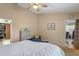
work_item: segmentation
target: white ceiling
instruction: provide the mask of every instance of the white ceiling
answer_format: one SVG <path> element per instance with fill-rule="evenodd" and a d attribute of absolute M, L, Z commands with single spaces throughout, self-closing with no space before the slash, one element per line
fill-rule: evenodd
<path fill-rule="evenodd" d="M 40 8 L 39 14 L 40 13 L 70 13 L 79 12 L 79 3 L 44 3 L 45 4 L 49 6 L 45 8 Z M 18 5 L 22 7 L 27 9 L 30 5 L 29 3 L 19 3 Z M 36 11 L 32 9 L 33 12 L 38 13 Z M 42 3 L 42 4 L 43 4 L 43 3 Z"/>

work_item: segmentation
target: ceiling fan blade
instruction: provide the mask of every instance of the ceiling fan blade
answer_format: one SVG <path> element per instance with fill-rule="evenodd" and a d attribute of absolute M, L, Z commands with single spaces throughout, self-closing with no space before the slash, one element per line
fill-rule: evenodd
<path fill-rule="evenodd" d="M 26 9 L 31 10 L 32 10 L 32 7 L 30 6 Z"/>
<path fill-rule="evenodd" d="M 42 7 L 48 7 L 48 5 L 43 5 L 42 3 Z"/>

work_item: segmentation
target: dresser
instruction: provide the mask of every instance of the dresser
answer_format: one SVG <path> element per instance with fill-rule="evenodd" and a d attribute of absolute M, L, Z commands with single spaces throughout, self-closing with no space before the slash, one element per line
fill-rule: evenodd
<path fill-rule="evenodd" d="M 29 39 L 31 38 L 30 31 L 28 30 L 21 30 L 20 33 L 20 40 L 24 40 Z"/>

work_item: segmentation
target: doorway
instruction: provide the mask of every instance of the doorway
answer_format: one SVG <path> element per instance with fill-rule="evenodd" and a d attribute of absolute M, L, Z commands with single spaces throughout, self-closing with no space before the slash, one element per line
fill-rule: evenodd
<path fill-rule="evenodd" d="M 11 32 L 12 28 L 11 30 L 12 26 L 12 20 L 10 19 L 6 19 L 0 18 L 0 45 L 3 45 L 10 44 L 11 36 Z"/>
<path fill-rule="evenodd" d="M 76 19 L 72 18 L 69 18 L 65 20 L 65 40 L 67 47 L 72 48 L 74 48 L 73 41 L 74 43 L 74 35 L 75 25 Z"/>

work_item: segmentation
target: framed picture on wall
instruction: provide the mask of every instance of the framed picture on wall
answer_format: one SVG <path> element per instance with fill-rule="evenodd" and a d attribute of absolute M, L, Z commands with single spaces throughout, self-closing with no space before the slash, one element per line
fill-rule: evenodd
<path fill-rule="evenodd" d="M 55 30 L 55 23 L 48 23 L 47 25 L 47 29 L 50 30 Z"/>

